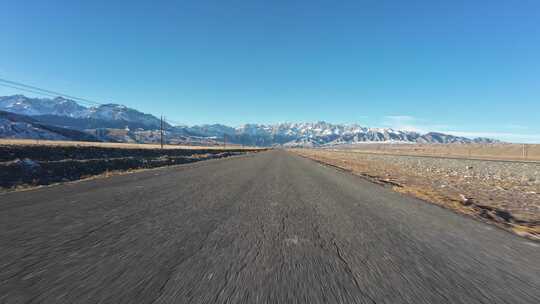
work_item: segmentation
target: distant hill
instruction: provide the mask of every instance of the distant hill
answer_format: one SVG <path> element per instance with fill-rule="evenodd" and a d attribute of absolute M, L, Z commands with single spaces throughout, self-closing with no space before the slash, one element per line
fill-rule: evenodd
<path fill-rule="evenodd" d="M 415 132 L 385 128 L 371 128 L 353 124 L 333 124 L 322 121 L 313 123 L 282 123 L 269 125 L 259 124 L 245 124 L 236 128 L 219 124 L 210 124 L 191 126 L 175 126 L 165 123 L 166 140 L 174 143 L 207 142 L 213 143 L 226 141 L 230 143 L 258 146 L 282 145 L 287 146 L 329 146 L 370 142 L 419 143 L 491 143 L 499 141 L 487 138 L 477 138 L 473 139 L 435 132 L 423 134 Z M 97 135 L 103 141 L 154 142 L 159 141 L 160 118 L 118 104 L 108 104 L 91 107 L 85 107 L 71 100 L 59 97 L 53 99 L 43 98 L 31 98 L 21 95 L 0 97 L 0 110 L 30 116 L 34 125 L 38 123 L 49 128 L 71 129 Z M 10 136 L 17 136 L 31 138 L 38 135 L 19 126 L 9 132 Z"/>
<path fill-rule="evenodd" d="M 67 116 L 49 115 L 37 115 L 31 117 L 34 119 L 45 124 L 52 125 L 79 130 L 95 129 L 102 128 L 123 129 L 127 128 L 132 129 L 136 129 L 153 130 L 159 127 L 150 127 L 142 122 L 134 121 L 116 120 L 112 120 L 89 118 L 76 118 Z"/>
<path fill-rule="evenodd" d="M 76 130 L 47 125 L 35 120 L 28 116 L 15 114 L 10 112 L 0 111 L 0 138 L 23 139 L 63 140 L 78 141 L 99 141 L 97 138 L 84 132 Z"/>
<path fill-rule="evenodd" d="M 478 137 L 480 138 L 469 139 L 469 138 L 450 135 L 436 132 L 430 132 L 423 135 L 416 140 L 417 142 L 422 143 L 441 143 L 445 144 L 454 143 L 494 143 L 499 141 L 488 138 Z"/>
<path fill-rule="evenodd" d="M 51 122 L 59 122 L 63 123 L 67 126 L 83 129 L 92 128 L 92 123 L 97 122 L 106 122 L 114 124 L 115 126 L 122 125 L 122 127 L 152 129 L 159 128 L 161 123 L 160 119 L 150 114 L 143 113 L 125 106 L 116 104 L 107 104 L 91 107 L 87 107 L 77 104 L 75 101 L 59 97 L 53 99 L 45 98 L 30 98 L 23 95 L 13 95 L 0 97 L 0 110 L 28 116 L 40 116 L 42 121 Z M 59 117 L 67 118 L 62 121 Z M 167 123 L 166 127 L 171 127 Z"/>

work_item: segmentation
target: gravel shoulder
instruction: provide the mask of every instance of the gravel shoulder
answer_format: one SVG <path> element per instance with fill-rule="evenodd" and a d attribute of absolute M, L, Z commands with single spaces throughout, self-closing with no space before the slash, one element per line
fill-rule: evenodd
<path fill-rule="evenodd" d="M 344 169 L 382 183 L 390 184 L 395 191 L 408 194 L 458 212 L 470 215 L 532 239 L 540 240 L 540 163 L 510 162 L 506 161 L 480 160 L 416 156 L 382 155 L 343 150 L 293 149 L 296 154 Z"/>

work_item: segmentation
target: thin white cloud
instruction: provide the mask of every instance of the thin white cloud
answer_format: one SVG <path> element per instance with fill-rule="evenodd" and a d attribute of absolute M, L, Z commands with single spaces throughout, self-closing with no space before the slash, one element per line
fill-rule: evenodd
<path fill-rule="evenodd" d="M 485 137 L 492 138 L 508 142 L 521 143 L 540 143 L 540 134 L 529 134 L 522 132 L 529 129 L 528 127 L 516 124 L 509 124 L 502 126 L 508 130 L 514 130 L 519 132 L 495 132 L 473 131 L 456 131 L 452 126 L 432 124 L 425 120 L 408 115 L 388 115 L 383 117 L 381 124 L 383 126 L 401 130 L 414 131 L 419 133 L 436 132 L 471 138 L 480 137 Z"/>
<path fill-rule="evenodd" d="M 403 115 L 388 115 L 383 117 L 386 119 L 396 121 L 412 121 L 416 120 L 413 116 Z"/>
<path fill-rule="evenodd" d="M 406 115 L 388 115 L 383 117 L 382 125 L 385 127 L 389 127 L 395 129 L 411 131 L 419 132 L 421 133 L 426 131 L 423 128 L 419 127 L 415 117 Z"/>
<path fill-rule="evenodd" d="M 507 124 L 503 126 L 508 129 L 519 130 L 525 130 L 530 129 L 526 126 L 521 125 L 517 124 L 515 124 L 509 123 L 511 124 Z"/>

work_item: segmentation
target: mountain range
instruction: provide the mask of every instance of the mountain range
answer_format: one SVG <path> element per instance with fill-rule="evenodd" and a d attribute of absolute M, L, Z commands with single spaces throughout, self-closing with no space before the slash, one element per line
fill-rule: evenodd
<path fill-rule="evenodd" d="M 122 105 L 108 104 L 86 107 L 72 100 L 61 97 L 53 98 L 30 98 L 23 95 L 0 96 L 0 111 L 17 114 L 7 119 L 6 113 L 0 113 L 0 138 L 31 138 L 66 139 L 65 132 L 57 138 L 49 134 L 51 129 L 76 131 L 72 140 L 94 140 L 120 142 L 159 142 L 159 131 L 161 120 L 156 117 Z M 174 126 L 165 122 L 164 127 L 166 141 L 170 143 L 184 143 L 215 144 L 225 141 L 238 144 L 265 146 L 279 145 L 288 146 L 329 146 L 370 142 L 422 143 L 491 143 L 497 140 L 485 138 L 472 139 L 435 132 L 425 134 L 388 128 L 369 128 L 354 124 L 348 125 L 327 123 L 323 121 L 312 123 L 283 123 L 267 125 L 263 124 L 247 124 L 237 127 L 213 124 L 190 126 Z M 80 134 L 86 134 L 92 137 L 85 137 Z M 38 129 L 45 132 L 37 132 Z"/>
<path fill-rule="evenodd" d="M 0 111 L 0 138 L 25 139 L 61 140 L 92 141 L 99 141 L 96 137 L 83 131 L 44 124 L 28 116 L 16 114 L 10 112 Z"/>
<path fill-rule="evenodd" d="M 88 107 L 83 106 L 72 100 L 61 97 L 57 97 L 53 99 L 45 98 L 30 98 L 23 95 L 8 96 L 0 97 L 0 110 L 14 113 L 22 115 L 35 116 L 39 120 L 47 120 L 47 116 L 61 120 L 60 118 L 68 120 L 71 119 L 90 122 L 95 121 L 100 123 L 113 122 L 119 122 L 118 126 L 128 124 L 133 124 L 141 128 L 155 129 L 160 127 L 160 119 L 150 114 L 146 114 L 122 105 L 114 104 L 106 104 Z"/>

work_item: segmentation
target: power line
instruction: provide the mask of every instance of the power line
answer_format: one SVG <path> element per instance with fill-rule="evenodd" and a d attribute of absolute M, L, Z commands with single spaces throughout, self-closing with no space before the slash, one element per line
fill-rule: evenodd
<path fill-rule="evenodd" d="M 55 94 L 51 94 L 34 90 L 15 86 L 8 85 L 0 82 L 0 86 L 2 86 L 18 90 L 20 91 L 32 93 L 37 95 L 50 97 L 52 98 L 63 97 L 65 96 L 60 96 Z M 82 104 L 88 106 L 95 106 L 95 104 L 87 103 L 89 102 L 84 102 L 77 100 L 77 103 Z"/>
<path fill-rule="evenodd" d="M 0 83 L 0 86 L 2 86 L 19 90 L 26 92 L 32 93 L 40 95 L 53 97 L 57 97 L 59 96 L 45 93 L 32 90 L 23 88 L 21 88 L 9 85 L 2 83 Z"/>
<path fill-rule="evenodd" d="M 36 90 L 45 93 L 50 96 L 51 94 L 57 96 L 59 96 L 75 100 L 86 103 L 97 105 L 102 105 L 102 103 L 101 103 L 83 98 L 77 97 L 62 93 L 37 87 L 14 81 L 4 79 L 0 78 L 0 82 L 2 82 L 21 87 L 33 90 Z M 18 88 L 21 89 L 23 88 Z"/>
<path fill-rule="evenodd" d="M 164 117 L 162 116 L 161 115 L 160 131 L 160 139 L 161 149 L 163 149 L 164 139 L 163 125 L 164 121 Z"/>
<path fill-rule="evenodd" d="M 186 124 L 182 122 L 169 119 L 164 117 L 164 121 L 172 125 L 173 126 L 185 126 Z"/>
<path fill-rule="evenodd" d="M 44 96 L 51 97 L 62 97 L 73 100 L 79 103 L 90 106 L 105 105 L 102 103 L 87 99 L 73 96 L 59 92 L 41 88 L 23 83 L 5 79 L 0 78 L 0 86 L 8 87 L 9 88 L 31 93 Z M 183 123 L 176 121 L 167 119 L 163 116 L 162 120 L 169 123 L 172 125 L 183 125 Z"/>
<path fill-rule="evenodd" d="M 183 123 L 176 121 L 168 119 L 163 118 L 165 119 L 163 120 L 172 125 L 177 125 L 175 126 L 182 125 L 183 125 Z"/>
<path fill-rule="evenodd" d="M 94 105 L 102 105 L 104 104 L 95 101 L 84 98 L 77 97 L 62 93 L 33 86 L 26 84 L 18 82 L 0 78 L 0 82 L 4 82 L 0 85 L 6 86 L 11 85 L 10 87 L 16 89 L 37 94 L 40 94 L 48 96 L 58 97 L 58 96 L 74 100 L 83 103 Z M 28 90 L 33 90 L 33 92 Z M 7 83 L 8 85 L 4 84 Z"/>

